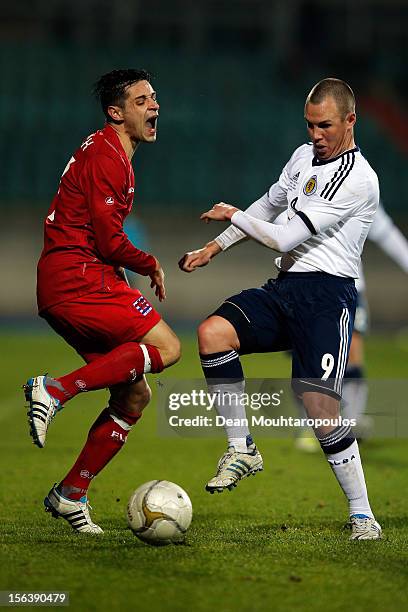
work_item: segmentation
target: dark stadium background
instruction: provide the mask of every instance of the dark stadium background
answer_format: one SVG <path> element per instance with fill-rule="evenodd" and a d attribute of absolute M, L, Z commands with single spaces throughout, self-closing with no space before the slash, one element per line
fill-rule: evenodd
<path fill-rule="evenodd" d="M 370 383 L 368 410 L 376 416 L 377 434 L 360 445 L 370 496 L 385 537 L 381 542 L 351 543 L 342 528 L 347 517 L 345 501 L 321 454 L 301 454 L 292 437 L 266 432 L 258 441 L 266 464 L 264 473 L 242 483 L 234 493 L 210 497 L 203 489 L 225 444 L 221 436 L 198 439 L 163 435 L 156 425 L 161 408 L 156 391 L 175 380 L 202 379 L 193 329 L 225 296 L 274 276 L 273 253 L 250 241 L 213 261 L 208 268 L 187 276 L 178 270 L 177 261 L 185 251 L 198 247 L 222 230 L 222 224 L 202 225 L 198 215 L 219 199 L 245 207 L 269 188 L 294 148 L 307 139 L 302 110 L 305 96 L 316 81 L 328 76 L 342 77 L 352 85 L 359 103 L 356 140 L 379 175 L 384 205 L 408 236 L 408 0 L 46 0 L 0 2 L 0 378 L 0 474 L 0 601 L 2 589 L 70 591 L 71 610 L 92 612 L 146 609 L 156 612 L 262 610 L 316 612 L 406 610 L 407 569 L 404 565 L 408 543 L 406 445 L 408 422 L 403 405 L 407 398 L 408 310 L 408 276 L 368 241 L 364 256 L 373 328 L 365 344 L 367 372 Z M 81 364 L 79 357 L 36 316 L 35 272 L 42 241 L 42 225 L 64 166 L 84 138 L 103 125 L 103 115 L 89 92 L 97 76 L 118 67 L 148 68 L 154 75 L 161 106 L 157 144 L 141 146 L 134 157 L 136 184 L 134 215 L 127 228 L 135 243 L 159 256 L 167 276 L 168 299 L 158 309 L 177 330 L 184 346 L 182 361 L 159 376 L 148 377 L 155 397 L 123 450 L 93 484 L 90 497 L 93 519 L 105 529 L 103 538 L 77 539 L 65 522 L 53 520 L 43 512 L 43 499 L 52 483 L 67 470 L 107 397 L 105 390 L 78 396 L 54 422 L 44 452 L 30 444 L 21 385 L 28 377 L 48 371 L 55 376 L 74 370 Z M 186 546 L 157 549 L 141 544 L 126 527 L 125 504 L 138 485 L 156 478 L 177 482 L 189 493 L 195 511 Z M 246 376 L 267 381 L 288 376 L 291 364 L 286 354 L 247 356 L 243 361 Z M 157 304 L 143 278 L 133 280 Z"/>
<path fill-rule="evenodd" d="M 0 172 L 0 256 L 2 261 L 0 321 L 26 321 L 35 317 L 35 267 L 42 240 L 42 222 L 67 160 L 83 138 L 103 124 L 103 116 L 89 92 L 97 76 L 116 67 L 142 66 L 153 72 L 161 106 L 158 143 L 140 147 L 134 158 L 136 185 L 134 214 L 139 224 L 130 228 L 131 236 L 158 255 L 166 271 L 169 297 L 161 312 L 173 323 L 197 321 L 223 297 L 241 287 L 255 285 L 274 273 L 273 254 L 249 243 L 214 262 L 209 270 L 187 277 L 178 271 L 176 263 L 184 251 L 197 247 L 221 230 L 221 225 L 201 226 L 197 216 L 215 201 L 223 200 L 245 206 L 262 194 L 275 179 L 293 149 L 306 139 L 303 117 L 303 101 L 312 84 L 327 75 L 346 79 L 354 88 L 358 102 L 357 142 L 379 175 L 384 205 L 402 229 L 408 230 L 408 183 L 406 171 L 408 152 L 408 72 L 408 6 L 406 0 L 356 2 L 352 0 L 292 0 L 288 3 L 269 0 L 157 0 L 153 3 L 138 1 L 21 0 L 1 7 L 0 40 L 1 85 L 0 90 L 1 157 Z M 406 276 L 375 247 L 368 245 L 365 256 L 373 328 L 399 328 L 406 323 L 408 295 Z"/>

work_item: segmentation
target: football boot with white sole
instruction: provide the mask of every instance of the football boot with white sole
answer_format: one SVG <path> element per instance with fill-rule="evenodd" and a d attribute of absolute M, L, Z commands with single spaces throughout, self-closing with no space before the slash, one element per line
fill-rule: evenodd
<path fill-rule="evenodd" d="M 217 473 L 206 485 L 206 490 L 211 493 L 217 492 L 221 493 L 226 489 L 231 490 L 244 478 L 263 470 L 263 459 L 255 444 L 253 442 L 248 448 L 248 453 L 237 452 L 233 446 L 229 447 L 219 461 L 217 467 Z"/>
<path fill-rule="evenodd" d="M 373 518 L 364 515 L 357 514 L 350 517 L 350 521 L 346 526 L 351 529 L 351 533 L 350 540 L 377 540 L 382 538 L 382 530 L 380 524 Z"/>
<path fill-rule="evenodd" d="M 31 378 L 23 386 L 25 397 L 29 404 L 27 413 L 30 430 L 30 434 L 33 439 L 33 443 L 40 448 L 44 448 L 48 427 L 58 411 L 62 409 L 60 401 L 52 397 L 47 390 L 45 383 L 46 379 L 46 375 Z"/>
<path fill-rule="evenodd" d="M 63 496 L 58 490 L 56 485 L 54 485 L 44 500 L 44 504 L 46 512 L 50 512 L 54 518 L 63 518 L 70 524 L 74 531 L 79 533 L 102 534 L 104 533 L 100 526 L 92 522 L 89 512 L 90 506 L 85 496 L 78 501 L 69 499 Z"/>

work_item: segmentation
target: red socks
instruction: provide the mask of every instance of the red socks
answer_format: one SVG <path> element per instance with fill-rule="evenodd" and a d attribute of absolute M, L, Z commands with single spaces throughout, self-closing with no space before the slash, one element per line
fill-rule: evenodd
<path fill-rule="evenodd" d="M 62 495 L 71 499 L 78 500 L 86 494 L 91 481 L 110 461 L 119 451 L 126 441 L 129 432 L 133 424 L 139 419 L 141 415 L 118 415 L 110 409 L 105 408 L 90 429 L 86 443 L 73 467 L 59 485 Z"/>
<path fill-rule="evenodd" d="M 131 383 L 136 377 L 148 372 L 157 373 L 162 371 L 164 367 L 158 348 L 148 344 L 140 344 L 133 341 L 119 346 L 108 353 L 67 375 L 56 379 L 48 379 L 46 385 L 48 392 L 63 404 L 80 392 L 101 389 L 122 383 Z"/>
<path fill-rule="evenodd" d="M 63 404 L 80 392 L 100 389 L 123 383 L 131 383 L 140 375 L 147 372 L 157 373 L 163 370 L 163 363 L 158 349 L 152 345 L 129 342 L 117 347 L 108 353 L 67 375 L 56 379 L 47 378 L 46 385 L 48 392 Z M 59 486 L 62 495 L 71 499 L 78 500 L 85 495 L 91 481 L 110 461 L 122 447 L 133 424 L 137 422 L 141 415 L 130 415 L 122 411 L 119 404 L 103 410 L 91 428 L 86 442 L 76 462 Z"/>

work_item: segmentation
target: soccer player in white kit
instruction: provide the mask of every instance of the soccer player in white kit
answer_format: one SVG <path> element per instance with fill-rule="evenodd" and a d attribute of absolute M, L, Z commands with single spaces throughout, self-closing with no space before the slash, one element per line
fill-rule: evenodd
<path fill-rule="evenodd" d="M 301 399 L 309 418 L 335 420 L 341 424 L 317 426 L 315 433 L 334 473 L 348 500 L 352 539 L 379 539 L 382 532 L 370 506 L 357 442 L 349 426 L 339 422 L 339 406 L 353 327 L 357 295 L 355 286 L 362 248 L 379 203 L 379 190 L 377 176 L 354 142 L 355 100 L 351 89 L 343 80 L 329 78 L 315 84 L 305 101 L 305 117 L 311 142 L 296 149 L 275 184 L 245 211 L 221 202 L 200 217 L 204 220 L 231 221 L 231 226 L 201 249 L 185 254 L 179 264 L 182 270 L 190 272 L 209 263 L 211 258 L 246 238 L 251 238 L 270 248 L 283 253 L 278 278 L 267 282 L 263 287 L 245 290 L 229 298 L 199 326 L 198 335 L 201 361 L 209 390 L 223 398 L 235 398 L 244 392 L 244 380 L 239 354 L 292 350 L 292 386 Z M 245 424 L 245 408 L 241 401 L 218 401 L 217 409 L 220 414 L 244 425 L 227 427 L 228 448 L 219 461 L 216 475 L 205 485 L 209 493 L 235 487 L 241 479 L 263 469 L 263 460 Z M 285 209 L 288 221 L 283 224 L 273 223 Z"/>

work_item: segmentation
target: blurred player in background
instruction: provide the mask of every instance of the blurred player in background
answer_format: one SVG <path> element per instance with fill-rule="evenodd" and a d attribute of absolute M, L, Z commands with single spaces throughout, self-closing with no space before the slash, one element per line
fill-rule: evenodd
<path fill-rule="evenodd" d="M 343 395 L 343 417 L 348 418 L 357 418 L 358 435 L 364 437 L 365 432 L 364 415 L 367 399 L 367 388 L 365 380 L 364 361 L 364 334 L 368 331 L 369 319 L 369 313 L 366 299 L 363 266 L 360 264 L 359 278 L 355 280 L 358 294 L 355 320 L 351 346 L 345 377 Z M 408 242 L 380 203 L 367 237 L 374 242 L 408 274 Z"/>
<path fill-rule="evenodd" d="M 131 210 L 134 196 L 134 174 L 130 159 L 141 142 L 152 143 L 156 141 L 159 107 L 149 74 L 143 70 L 127 69 L 113 71 L 101 77 L 94 88 L 106 118 L 106 126 L 86 139 L 67 164 L 44 225 L 44 247 L 38 264 L 37 295 L 39 313 L 83 358 L 87 365 L 61 377 L 36 376 L 28 380 L 25 386 L 31 436 L 38 447 L 44 447 L 48 426 L 58 411 L 78 393 L 106 388 L 110 390 L 109 402 L 90 429 L 86 443 L 74 465 L 60 483 L 53 486 L 44 502 L 46 510 L 67 520 L 76 531 L 98 534 L 103 530 L 91 520 L 88 509 L 87 492 L 91 481 L 123 446 L 130 431 L 152 396 L 144 374 L 150 372 L 157 373 L 176 362 L 181 354 L 178 338 L 138 290 L 128 287 L 124 267 L 151 278 L 151 285 L 160 301 L 166 298 L 163 269 L 155 257 L 142 251 L 132 244 L 123 230 L 123 222 Z"/>
<path fill-rule="evenodd" d="M 345 374 L 341 406 L 343 418 L 356 419 L 357 425 L 353 428 L 360 441 L 369 435 L 372 426 L 370 417 L 365 415 L 368 393 L 367 383 L 365 379 L 364 354 L 364 338 L 369 326 L 369 311 L 365 291 L 365 281 L 362 263 L 360 264 L 359 277 L 356 281 L 357 297 L 357 304 L 349 356 Z M 408 274 L 408 241 L 389 216 L 380 201 L 379 206 L 368 234 L 368 238 L 375 243 Z M 296 437 L 296 447 L 306 452 L 314 452 L 318 450 L 319 446 L 315 437 L 311 437 L 308 429 Z"/>
<path fill-rule="evenodd" d="M 272 249 L 282 252 L 279 276 L 258 289 L 249 289 L 229 298 L 199 327 L 198 334 L 201 363 L 210 390 L 220 398 L 216 409 L 235 425 L 226 427 L 229 448 L 219 461 L 216 476 L 207 483 L 206 489 L 211 492 L 233 488 L 242 478 L 263 469 L 263 460 L 245 424 L 245 406 L 238 399 L 244 390 L 244 379 L 239 354 L 292 350 L 292 387 L 301 398 L 309 419 L 328 419 L 328 424 L 316 426 L 315 433 L 331 467 L 348 501 L 352 539 L 379 539 L 382 532 L 370 506 L 357 442 L 349 426 L 339 420 L 342 383 L 347 362 L 356 309 L 356 290 L 355 286 L 363 245 L 379 203 L 378 178 L 354 142 L 354 126 L 356 121 L 354 93 L 345 82 L 337 79 L 325 79 L 313 87 L 305 102 L 305 117 L 311 142 L 295 150 L 277 182 L 244 212 L 221 202 L 200 217 L 205 220 L 231 221 L 231 226 L 203 248 L 186 254 L 178 264 L 186 273 L 205 265 L 220 252 L 249 237 Z M 273 222 L 284 209 L 288 220 L 280 225 Z"/>

